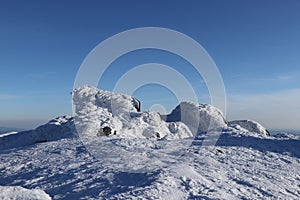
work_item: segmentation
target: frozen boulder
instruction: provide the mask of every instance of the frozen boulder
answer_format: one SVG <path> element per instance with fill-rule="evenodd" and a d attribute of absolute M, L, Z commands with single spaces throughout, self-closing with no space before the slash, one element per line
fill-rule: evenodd
<path fill-rule="evenodd" d="M 94 136 L 97 131 L 101 135 L 103 128 L 108 127 L 110 128 L 112 133 L 121 133 L 121 129 L 123 128 L 123 123 L 131 119 L 130 113 L 135 113 L 140 111 L 140 101 L 135 98 L 128 95 L 116 93 L 99 89 L 95 87 L 87 85 L 85 85 L 75 89 L 72 93 L 73 102 L 75 111 L 75 124 L 77 129 L 80 134 L 83 133 L 86 135 Z"/>
<path fill-rule="evenodd" d="M 215 107 L 211 105 L 207 104 L 200 104 L 188 102 L 182 102 L 168 115 L 166 117 L 166 121 L 169 122 L 176 122 L 180 121 L 187 125 L 191 131 L 195 134 L 196 133 L 206 132 L 217 128 L 226 127 L 227 123 L 221 111 Z"/>
<path fill-rule="evenodd" d="M 158 135 L 162 138 L 183 138 L 195 136 L 198 132 L 206 132 L 217 128 L 221 128 L 227 125 L 222 113 L 219 109 L 207 104 L 201 104 L 185 102 L 180 103 L 169 115 L 162 117 L 158 113 L 150 111 L 140 112 L 140 102 L 136 99 L 128 95 L 106 91 L 90 86 L 86 85 L 75 89 L 72 93 L 73 97 L 73 102 L 75 106 L 75 118 L 77 130 L 79 129 L 81 133 L 85 133 L 89 135 L 96 135 L 97 130 L 101 133 L 97 135 L 108 135 L 106 134 L 102 134 L 103 127 L 109 127 L 112 133 L 116 132 L 118 135 L 148 138 L 152 138 Z"/>
<path fill-rule="evenodd" d="M 76 113 L 85 112 L 92 112 L 100 108 L 107 109 L 108 112 L 115 114 L 123 113 L 128 112 L 140 112 L 140 101 L 133 97 L 128 95 L 102 90 L 92 86 L 85 85 L 75 89 L 72 93 L 73 103 L 75 105 Z"/>
<path fill-rule="evenodd" d="M 140 102 L 135 98 L 128 95 L 116 93 L 99 89 L 95 87 L 87 85 L 85 85 L 75 89 L 72 93 L 73 102 L 75 111 L 75 122 L 76 128 L 80 134 L 83 133 L 86 135 L 94 136 L 98 131 L 98 135 L 107 135 L 101 133 L 105 127 L 109 127 L 112 133 L 120 133 L 123 126 L 123 121 L 129 121 L 131 117 L 129 113 L 135 113 L 140 111 Z"/>
<path fill-rule="evenodd" d="M 153 139 L 158 139 L 163 138 L 168 139 L 192 137 L 193 136 L 190 130 L 182 122 L 178 122 L 175 128 L 171 126 L 167 122 L 164 121 L 159 113 L 152 111 L 148 111 L 140 112 L 140 101 L 135 98 L 128 95 L 111 92 L 99 89 L 92 86 L 86 85 L 75 89 L 72 93 L 75 109 L 75 124 L 79 134 L 82 136 L 107 136 L 114 135 L 124 137 L 129 137 Z M 172 130 L 170 132 L 170 126 Z"/>
<path fill-rule="evenodd" d="M 260 124 L 257 122 L 250 120 L 233 120 L 235 121 L 230 121 L 229 124 L 230 126 L 235 128 L 238 129 L 246 129 L 247 131 L 256 133 L 263 136 L 270 136 L 270 135 L 269 131 Z"/>

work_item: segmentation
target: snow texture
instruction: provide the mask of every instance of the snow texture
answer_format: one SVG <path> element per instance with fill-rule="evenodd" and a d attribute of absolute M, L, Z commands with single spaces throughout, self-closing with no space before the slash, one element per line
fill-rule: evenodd
<path fill-rule="evenodd" d="M 116 146 L 128 152 L 139 152 L 140 157 L 129 157 L 125 158 L 115 157 L 109 153 L 100 160 L 91 156 L 78 138 L 74 137 L 17 148 L 0 151 L 0 185 L 6 186 L 11 185 L 42 189 L 54 199 L 197 199 L 300 199 L 300 175 L 299 171 L 300 163 L 300 140 L 299 136 L 283 134 L 269 137 L 247 136 L 232 128 L 224 130 L 216 146 L 201 146 L 202 137 L 196 139 L 185 154 L 178 157 L 178 150 L 190 139 L 174 140 L 155 140 L 124 138 L 104 139 L 102 147 L 108 152 Z M 148 162 L 157 162 L 157 168 L 147 172 L 134 171 L 130 172 L 118 170 L 111 166 L 113 161 L 135 168 L 147 167 Z M 169 151 L 160 151 L 166 146 Z M 164 159 L 158 162 L 157 157 Z"/>
<path fill-rule="evenodd" d="M 223 116 L 222 112 L 218 109 L 210 105 L 206 104 L 199 104 L 188 102 L 182 102 L 166 117 L 167 121 L 172 122 L 176 121 L 180 121 L 184 123 L 189 127 L 192 132 L 196 133 L 207 132 L 207 131 L 222 127 L 226 127 L 227 125 L 225 118 Z"/>
<path fill-rule="evenodd" d="M 179 121 L 177 122 L 165 122 L 159 113 L 152 111 L 138 112 L 137 105 L 138 103 L 136 99 L 127 95 L 114 93 L 106 91 L 90 86 L 83 86 L 83 87 L 76 88 L 72 94 L 75 107 L 75 124 L 79 134 L 82 134 L 92 136 L 96 136 L 104 127 L 108 127 L 119 136 L 123 137 L 155 139 L 165 138 L 166 139 L 174 139 L 192 137 L 193 135 L 187 125 Z"/>
<path fill-rule="evenodd" d="M 234 120 L 236 121 L 231 121 L 230 120 L 229 125 L 235 127 L 240 130 L 245 129 L 250 132 L 254 132 L 260 134 L 258 135 L 270 136 L 270 134 L 268 130 L 266 129 L 260 124 L 259 123 L 252 120 Z"/>
<path fill-rule="evenodd" d="M 3 200 L 51 200 L 50 196 L 43 191 L 38 189 L 31 189 L 31 190 L 23 188 L 19 186 L 0 186 L 0 199 Z"/>

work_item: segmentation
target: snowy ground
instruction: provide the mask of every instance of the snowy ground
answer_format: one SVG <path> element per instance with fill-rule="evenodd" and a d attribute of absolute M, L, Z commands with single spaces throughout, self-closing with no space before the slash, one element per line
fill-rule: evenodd
<path fill-rule="evenodd" d="M 0 151 L 0 186 L 21 186 L 25 188 L 38 188 L 43 190 L 54 199 L 130 199 L 134 198 L 159 199 L 278 199 L 300 199 L 300 141 L 298 137 L 290 135 L 283 135 L 278 138 L 274 137 L 266 138 L 229 134 L 224 132 L 216 146 L 200 146 L 201 138 L 193 143 L 186 153 L 181 156 L 163 151 L 159 156 L 163 156 L 161 167 L 157 167 L 150 171 L 144 172 L 124 171 L 112 168 L 109 154 L 101 160 L 97 160 L 90 155 L 78 138 L 69 138 L 56 141 L 41 143 L 25 147 L 4 150 Z M 120 145 L 129 152 L 143 147 L 140 153 L 144 155 L 144 160 L 153 159 L 153 153 L 159 150 L 163 143 L 167 141 L 171 153 L 177 150 L 184 140 L 158 141 L 112 138 L 104 140 L 106 147 Z M 139 162 L 141 166 L 135 166 L 142 169 L 144 162 Z"/>
<path fill-rule="evenodd" d="M 45 193 L 45 192 L 38 189 L 26 189 L 19 186 L 0 186 L 0 199 L 3 200 L 50 200 L 51 198 L 50 196 Z"/>
<path fill-rule="evenodd" d="M 4 134 L 0 138 L 0 199 L 48 199 L 47 194 L 53 199 L 165 199 L 169 200 L 188 199 L 300 199 L 300 135 L 286 134 L 269 135 L 268 131 L 262 126 L 254 121 L 240 120 L 228 122 L 219 110 L 211 105 L 183 102 L 174 109 L 170 115 L 164 116 L 152 111 L 138 112 L 138 100 L 126 95 L 116 94 L 89 86 L 85 86 L 74 91 L 73 96 L 76 107 L 76 117 L 65 116 L 56 118 L 34 130 Z"/>

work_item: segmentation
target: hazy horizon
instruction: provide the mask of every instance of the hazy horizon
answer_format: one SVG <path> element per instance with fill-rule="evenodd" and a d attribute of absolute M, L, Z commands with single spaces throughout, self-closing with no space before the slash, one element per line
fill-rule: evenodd
<path fill-rule="evenodd" d="M 50 121 L 52 119 L 45 119 L 43 120 L 4 120 L 6 121 L 2 120 L 0 122 L 0 129 L 3 128 L 9 128 L 21 130 L 29 130 L 37 128 L 37 127 L 46 123 Z M 290 133 L 295 133 L 300 134 L 300 129 L 298 128 L 292 129 L 294 128 L 274 128 L 266 127 L 268 130 L 274 133 L 278 133 L 282 131 L 286 131 Z"/>

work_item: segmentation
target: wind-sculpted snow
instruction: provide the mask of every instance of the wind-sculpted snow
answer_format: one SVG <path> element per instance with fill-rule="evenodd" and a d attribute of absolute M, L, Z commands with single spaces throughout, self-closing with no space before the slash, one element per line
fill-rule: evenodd
<path fill-rule="evenodd" d="M 270 136 L 270 135 L 269 131 L 260 124 L 259 123 L 252 120 L 234 120 L 236 121 L 231 121 L 230 120 L 229 125 L 234 127 L 242 131 L 245 131 L 244 128 L 247 131 L 256 133 L 263 136 Z"/>
<path fill-rule="evenodd" d="M 105 138 L 101 147 L 108 153 L 100 160 L 96 159 L 89 154 L 79 139 L 75 137 L 50 142 L 40 143 L 20 148 L 0 151 L 0 186 L 20 186 L 30 189 L 41 188 L 54 199 L 170 199 L 174 200 L 193 199 L 300 199 L 300 175 L 299 171 L 300 163 L 300 140 L 299 136 L 283 134 L 267 137 L 261 137 L 242 134 L 235 128 L 224 129 L 216 146 L 201 146 L 201 138 L 197 138 L 195 142 L 188 148 L 187 152 L 178 159 L 178 149 L 191 139 L 171 140 L 153 140 L 134 138 Z M 156 162 L 157 168 L 147 172 L 133 171 L 129 172 L 120 170 L 113 167 L 112 162 L 116 162 L 122 165 L 128 165 L 134 169 L 146 167 L 151 162 Z M 116 157 L 109 151 L 116 146 L 129 154 L 136 151 L 140 156 L 136 157 Z M 166 146 L 168 151 L 163 150 Z"/>
<path fill-rule="evenodd" d="M 75 122 L 78 133 L 83 135 L 96 136 L 103 128 L 108 127 L 110 128 L 112 133 L 122 137 L 157 139 L 165 138 L 166 139 L 170 139 L 192 137 L 193 135 L 188 127 L 183 122 L 174 122 L 168 123 L 164 121 L 159 113 L 152 111 L 138 112 L 137 105 L 138 104 L 136 99 L 130 96 L 101 90 L 91 86 L 83 86 L 74 90 L 72 94 L 75 107 Z"/>
<path fill-rule="evenodd" d="M 206 104 L 199 104 L 188 102 L 182 102 L 168 115 L 166 116 L 166 120 L 170 122 L 178 121 L 182 121 L 184 123 L 195 133 L 200 133 L 205 132 L 218 128 L 226 127 L 227 125 L 226 121 L 221 111 L 218 109 L 210 105 Z"/>

